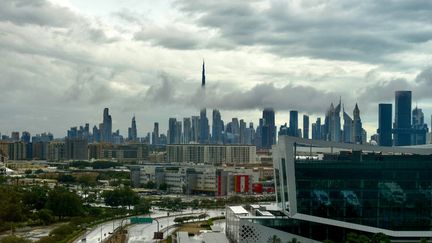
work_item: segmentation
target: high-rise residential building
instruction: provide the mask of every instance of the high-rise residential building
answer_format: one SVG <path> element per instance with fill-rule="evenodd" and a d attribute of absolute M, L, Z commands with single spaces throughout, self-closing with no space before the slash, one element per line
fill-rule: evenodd
<path fill-rule="evenodd" d="M 386 104 L 383 103 L 379 104 L 378 125 L 377 134 L 378 132 L 378 140 L 379 138 L 378 144 L 381 146 L 392 146 L 392 104 Z"/>
<path fill-rule="evenodd" d="M 344 121 L 343 130 L 343 142 L 346 143 L 353 143 L 353 119 L 346 113 L 344 109 L 343 110 L 343 117 Z"/>
<path fill-rule="evenodd" d="M 131 127 L 128 128 L 128 140 L 135 141 L 137 140 L 137 130 L 135 116 L 133 116 L 131 123 Z"/>
<path fill-rule="evenodd" d="M 276 143 L 276 136 L 275 117 L 275 113 L 273 109 L 271 108 L 265 108 L 263 111 L 263 125 L 261 129 L 261 136 L 262 144 L 261 142 L 262 148 L 270 149 L 272 145 Z"/>
<path fill-rule="evenodd" d="M 192 126 L 191 141 L 192 141 L 196 143 L 200 142 L 199 141 L 200 131 L 200 117 L 198 116 L 192 116 Z"/>
<path fill-rule="evenodd" d="M 307 115 L 303 115 L 303 138 L 309 139 L 309 116 Z"/>
<path fill-rule="evenodd" d="M 412 99 L 412 95 L 411 91 L 395 91 L 395 119 L 393 131 L 394 135 L 394 146 L 404 146 L 411 145 L 411 113 Z"/>
<path fill-rule="evenodd" d="M 360 111 L 358 107 L 358 105 L 356 102 L 355 108 L 353 112 L 353 142 L 357 144 L 362 144 L 364 140 L 366 138 L 365 136 L 363 140 L 363 129 L 361 120 L 360 115 Z"/>
<path fill-rule="evenodd" d="M 21 140 L 22 141 L 25 143 L 30 143 L 31 136 L 29 132 L 25 131 L 23 133 L 22 131 Z"/>
<path fill-rule="evenodd" d="M 79 138 L 66 138 L 65 143 L 65 158 L 68 160 L 88 160 L 88 144 L 87 139 Z"/>
<path fill-rule="evenodd" d="M 298 137 L 299 136 L 298 131 L 298 111 L 294 110 L 291 110 L 290 112 L 289 129 L 289 135 L 292 136 Z"/>
<path fill-rule="evenodd" d="M 177 122 L 176 118 L 169 118 L 168 130 L 167 135 L 168 133 L 168 144 L 175 144 L 176 142 L 176 134 L 177 134 L 176 130 L 177 126 Z"/>
<path fill-rule="evenodd" d="M 419 145 L 426 144 L 427 140 L 428 127 L 426 123 L 424 121 L 424 114 L 422 110 L 416 107 L 412 112 L 412 131 L 411 144 L 414 145 Z"/>
<path fill-rule="evenodd" d="M 110 114 L 109 116 L 109 109 L 107 108 L 105 108 L 103 114 L 103 122 L 101 128 L 101 141 L 104 142 L 108 143 L 112 143 L 112 118 Z"/>
<path fill-rule="evenodd" d="M 153 145 L 157 145 L 160 144 L 159 139 L 159 124 L 160 123 L 156 122 L 154 123 L 154 127 L 152 135 L 152 143 Z"/>
<path fill-rule="evenodd" d="M 190 143 L 191 139 L 191 118 L 183 118 L 183 143 L 186 144 Z"/>
<path fill-rule="evenodd" d="M 223 143 L 223 122 L 221 118 L 221 114 L 220 114 L 219 110 L 215 109 L 213 110 L 212 119 L 212 142 L 215 144 L 219 144 Z"/>

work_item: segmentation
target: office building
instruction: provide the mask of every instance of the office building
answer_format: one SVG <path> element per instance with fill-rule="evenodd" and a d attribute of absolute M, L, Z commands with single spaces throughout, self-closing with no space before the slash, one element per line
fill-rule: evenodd
<path fill-rule="evenodd" d="M 344 121 L 343 130 L 343 142 L 346 143 L 352 143 L 354 142 L 353 137 L 353 119 L 346 113 L 344 109 L 343 110 L 343 117 Z"/>
<path fill-rule="evenodd" d="M 212 118 L 213 118 L 212 123 L 212 142 L 215 144 L 222 144 L 223 142 L 223 136 L 224 126 L 223 122 L 221 118 L 221 115 L 219 110 L 214 109 L 213 111 Z"/>
<path fill-rule="evenodd" d="M 103 142 L 110 143 L 114 142 L 112 140 L 112 118 L 110 114 L 109 116 L 109 109 L 107 108 L 105 108 L 103 114 L 103 122 L 100 126 L 101 136 L 101 141 Z"/>
<path fill-rule="evenodd" d="M 411 91 L 395 91 L 395 119 L 393 131 L 394 135 L 394 146 L 406 146 L 411 144 L 411 132 L 412 134 L 411 125 L 411 115 L 412 95 Z"/>
<path fill-rule="evenodd" d="M 353 142 L 357 144 L 362 144 L 366 140 L 366 136 L 365 135 L 364 137 L 362 124 L 360 116 L 360 111 L 357 104 L 356 102 L 355 108 L 353 112 L 353 132 L 352 137 L 353 135 Z"/>
<path fill-rule="evenodd" d="M 377 130 L 379 142 L 377 143 L 381 146 L 392 146 L 392 104 L 379 104 L 378 119 L 378 130 Z"/>
<path fill-rule="evenodd" d="M 137 130 L 135 116 L 133 116 L 131 123 L 131 127 L 128 128 L 128 140 L 133 141 L 137 141 L 138 137 L 137 136 Z"/>
<path fill-rule="evenodd" d="M 318 117 L 315 123 L 312 124 L 312 139 L 318 140 L 322 139 L 321 133 L 322 135 L 321 126 L 321 119 L 322 118 Z"/>
<path fill-rule="evenodd" d="M 323 135 L 324 140 L 331 141 L 340 142 L 342 141 L 341 132 L 342 134 L 341 127 L 341 120 L 340 116 L 341 108 L 341 99 L 338 104 L 335 108 L 332 102 L 331 105 L 326 114 L 325 120 L 324 133 L 324 137 Z"/>
<path fill-rule="evenodd" d="M 205 144 L 209 143 L 209 124 L 208 119 L 206 115 L 206 109 L 202 109 L 201 108 L 199 122 L 200 120 L 199 127 L 200 131 L 199 136 L 199 141 L 201 144 Z"/>
<path fill-rule="evenodd" d="M 168 137 L 168 144 L 175 144 L 176 142 L 176 134 L 177 134 L 176 130 L 177 126 L 177 122 L 176 118 L 169 118 L 168 129 L 168 133 L 167 131 Z"/>
<path fill-rule="evenodd" d="M 157 145 L 160 144 L 159 141 L 159 124 L 160 123 L 156 122 L 155 121 L 152 135 L 152 143 L 153 145 Z"/>
<path fill-rule="evenodd" d="M 191 142 L 191 136 L 192 132 L 191 123 L 191 118 L 184 118 L 183 121 L 183 139 L 182 143 L 187 144 Z"/>
<path fill-rule="evenodd" d="M 297 137 L 299 136 L 298 131 L 298 111 L 292 110 L 290 112 L 289 129 L 290 133 L 289 131 L 290 136 L 294 136 Z"/>
<path fill-rule="evenodd" d="M 416 107 L 412 112 L 412 129 L 411 144 L 414 145 L 421 145 L 426 144 L 427 140 L 428 127 L 426 123 L 424 121 L 424 114 L 422 110 Z"/>
<path fill-rule="evenodd" d="M 199 142 L 200 128 L 200 117 L 198 116 L 192 116 L 192 131 L 191 138 L 193 142 L 197 143 Z"/>
<path fill-rule="evenodd" d="M 393 242 L 418 242 L 422 239 L 430 240 L 432 233 L 431 219 L 432 207 L 430 203 L 430 190 L 424 188 L 432 188 L 431 180 L 432 172 L 432 148 L 402 148 L 340 143 L 282 136 L 273 152 L 273 159 L 275 174 L 276 204 L 245 207 L 237 206 L 227 208 L 227 228 L 226 233 L 232 242 L 276 242 L 270 240 L 275 239 L 290 241 L 294 238 L 301 242 L 323 242 L 327 240 L 334 242 L 346 242 L 349 234 L 355 234 L 357 238 L 372 238 L 379 233 L 386 235 Z"/>
<path fill-rule="evenodd" d="M 272 145 L 276 143 L 276 136 L 275 117 L 275 113 L 273 109 L 271 108 L 267 108 L 263 110 L 262 121 L 263 123 L 261 129 L 261 147 L 266 149 L 270 149 Z"/>
<path fill-rule="evenodd" d="M 309 139 L 309 116 L 305 115 L 303 115 L 303 138 Z"/>
<path fill-rule="evenodd" d="M 31 136 L 29 132 L 26 131 L 22 132 L 22 133 L 20 141 L 23 141 L 25 143 L 30 143 Z"/>

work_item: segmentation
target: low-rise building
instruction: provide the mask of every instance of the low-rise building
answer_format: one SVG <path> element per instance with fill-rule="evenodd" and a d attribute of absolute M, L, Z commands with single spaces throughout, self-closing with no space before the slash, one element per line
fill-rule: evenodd
<path fill-rule="evenodd" d="M 218 145 L 196 144 L 169 144 L 167 147 L 167 163 L 186 163 L 205 164 L 217 166 L 226 165 L 236 165 L 247 164 L 256 162 L 256 147 L 249 145 Z"/>
<path fill-rule="evenodd" d="M 249 194 L 253 193 L 253 189 L 252 184 L 258 182 L 259 173 L 247 168 L 237 167 L 218 167 L 207 165 L 192 165 L 170 164 L 148 164 L 146 165 L 136 165 L 130 166 L 132 172 L 131 177 L 133 185 L 138 186 L 146 185 L 150 182 L 154 182 L 157 188 L 164 183 L 168 185 L 168 191 L 171 193 L 198 194 L 202 194 L 220 196 L 239 194 Z"/>

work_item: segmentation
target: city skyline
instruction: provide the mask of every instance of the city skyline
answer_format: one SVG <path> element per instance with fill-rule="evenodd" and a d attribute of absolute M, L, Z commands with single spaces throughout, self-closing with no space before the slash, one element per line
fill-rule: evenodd
<path fill-rule="evenodd" d="M 316 3 L 255 1 L 234 4 L 230 2 L 160 1 L 151 4 L 147 1 L 104 1 L 102 5 L 98 1 L 40 0 L 37 5 L 29 1 L 10 1 L 1 2 L 0 37 L 2 78 L 0 88 L 5 91 L 1 97 L 4 106 L 0 107 L 3 118 L 0 122 L 0 129 L 3 134 L 27 130 L 33 134 L 49 130 L 59 137 L 68 128 L 84 121 L 94 124 L 99 124 L 99 111 L 108 106 L 113 113 L 113 125 L 125 134 L 130 124 L 130 116 L 136 115 L 139 137 L 152 129 L 153 121 L 159 121 L 162 130 L 167 130 L 166 117 L 187 117 L 200 109 L 199 99 L 200 65 L 204 58 L 206 62 L 208 95 L 202 101 L 208 109 L 218 108 L 224 117 L 242 117 L 247 121 L 257 121 L 264 107 L 273 107 L 277 113 L 275 124 L 279 126 L 289 121 L 289 110 L 297 110 L 315 120 L 331 102 L 336 103 L 340 96 L 346 105 L 352 107 L 357 101 L 362 110 L 363 127 L 371 134 L 377 127 L 377 103 L 392 102 L 395 90 L 413 90 L 413 101 L 427 114 L 432 114 L 432 105 L 427 87 L 431 80 L 430 58 L 426 54 L 430 48 L 430 23 L 424 21 L 430 16 L 429 3 L 412 1 L 408 3 L 392 2 L 390 11 L 386 4 L 368 0 L 356 8 L 338 1 Z M 306 31 L 311 28 L 318 30 L 313 37 Z M 430 116 L 426 115 L 426 122 L 430 125 Z M 308 97 L 320 97 L 311 101 Z M 374 28 L 368 28 L 373 23 Z"/>

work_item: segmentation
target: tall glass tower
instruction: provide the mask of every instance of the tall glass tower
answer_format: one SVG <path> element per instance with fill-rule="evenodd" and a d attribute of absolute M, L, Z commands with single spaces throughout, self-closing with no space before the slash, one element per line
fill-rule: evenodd
<path fill-rule="evenodd" d="M 412 91 L 395 91 L 395 110 L 394 135 L 394 146 L 404 146 L 411 145 L 411 118 L 412 96 Z"/>

